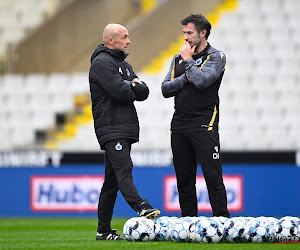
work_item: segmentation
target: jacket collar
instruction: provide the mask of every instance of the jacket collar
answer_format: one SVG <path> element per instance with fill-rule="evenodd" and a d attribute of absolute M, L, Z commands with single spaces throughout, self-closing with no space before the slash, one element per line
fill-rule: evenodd
<path fill-rule="evenodd" d="M 105 48 L 105 52 L 109 53 L 112 56 L 122 61 L 125 60 L 128 55 L 128 54 L 121 50 L 117 49 L 116 50 L 110 49 L 106 47 Z"/>
<path fill-rule="evenodd" d="M 105 44 L 99 44 L 96 48 L 91 57 L 91 62 L 101 53 L 105 53 L 109 54 L 113 57 L 121 61 L 124 61 L 128 55 L 124 51 L 116 49 L 117 50 L 110 49 L 105 46 L 103 45 Z"/>
<path fill-rule="evenodd" d="M 211 47 L 209 43 L 207 43 L 207 46 L 203 49 L 205 50 L 203 50 L 199 53 L 192 56 L 194 60 L 195 59 L 196 59 L 206 54 L 207 54 L 209 48 Z"/>

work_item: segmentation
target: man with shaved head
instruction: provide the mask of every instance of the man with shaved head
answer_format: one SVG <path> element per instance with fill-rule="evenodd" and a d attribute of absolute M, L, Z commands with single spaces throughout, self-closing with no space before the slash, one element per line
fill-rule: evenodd
<path fill-rule="evenodd" d="M 92 104 L 92 109 L 95 131 L 101 149 L 105 151 L 105 179 L 100 194 L 98 206 L 98 226 L 96 240 L 125 240 L 116 231 L 111 229 L 111 221 L 117 194 L 119 190 L 128 204 L 136 211 L 138 216 L 144 216 L 148 218 L 156 218 L 161 212 L 157 209 L 153 209 L 147 200 L 141 198 L 133 181 L 132 174 L 133 164 L 130 155 L 131 145 L 139 140 L 139 124 L 134 102 L 146 100 L 149 94 L 149 90 L 146 84 L 139 79 L 134 72 L 132 66 L 124 60 L 128 55 L 128 46 L 130 43 L 128 30 L 123 25 L 110 23 L 106 26 L 103 33 L 103 44 L 99 44 L 92 55 L 89 76 L 90 88 Z"/>

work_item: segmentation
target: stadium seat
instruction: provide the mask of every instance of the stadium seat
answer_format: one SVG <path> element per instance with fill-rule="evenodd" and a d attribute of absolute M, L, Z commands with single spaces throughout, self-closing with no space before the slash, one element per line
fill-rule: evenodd
<path fill-rule="evenodd" d="M 73 94 L 73 96 L 82 94 L 89 93 L 89 84 L 88 73 L 74 73 L 70 75 L 70 85 L 71 91 Z"/>
<path fill-rule="evenodd" d="M 43 107 L 39 107 L 36 111 L 35 109 L 30 110 L 30 119 L 32 123 L 33 128 L 36 130 L 46 130 L 52 128 L 54 128 L 56 124 L 55 114 L 51 109 Z"/>
<path fill-rule="evenodd" d="M 300 76 L 300 1 L 292 0 L 240 0 L 237 11 L 222 14 L 219 24 L 214 27 L 208 41 L 213 46 L 223 51 L 226 55 L 226 69 L 220 89 L 220 137 L 222 150 L 294 150 L 300 148 L 299 132 L 300 122 L 300 86 L 299 82 Z M 1 124 L 1 138 L 15 138 L 9 142 L 0 144 L 0 148 L 9 149 L 31 144 L 34 140 L 34 134 L 36 130 L 45 130 L 55 127 L 55 119 L 57 112 L 62 113 L 73 112 L 73 99 L 76 95 L 89 94 L 88 72 L 79 72 L 71 74 L 66 73 L 15 75 L 8 74 L 0 78 L 0 119 L 7 121 Z M 170 124 L 174 110 L 174 98 L 163 98 L 161 91 L 161 84 L 170 65 L 171 58 L 165 62 L 164 70 L 157 74 L 150 74 L 143 72 L 136 72 L 140 79 L 146 82 L 150 90 L 148 101 L 135 103 L 140 122 L 140 142 L 134 145 L 133 150 L 147 150 L 170 149 Z M 13 13 L 20 13 L 9 17 L 1 11 L 2 6 L 11 7 L 13 1 L 0 1 L 0 29 L 6 24 L 11 30 L 4 29 L 0 36 L 1 40 L 13 41 L 22 35 L 20 30 L 15 30 L 15 26 L 19 21 L 26 26 L 35 25 L 36 20 L 25 20 L 34 8 L 29 9 L 27 5 L 22 2 Z M 75 138 L 59 143 L 58 148 L 65 151 L 72 150 L 100 150 L 92 124 L 79 126 Z M 36 3 L 36 7 L 39 11 L 34 18 L 41 19 L 47 10 L 46 1 L 40 0 L 27 0 Z M 27 117 L 32 122 L 25 125 L 24 136 L 20 135 L 18 123 Z M 21 106 L 27 107 L 27 111 L 20 114 L 17 109 Z"/>
<path fill-rule="evenodd" d="M 65 73 L 52 73 L 54 74 L 50 74 L 47 78 L 45 86 L 47 88 L 46 91 L 50 94 L 63 93 L 70 92 L 70 88 L 71 86 L 69 83 L 69 75 Z"/>
<path fill-rule="evenodd" d="M 31 95 L 37 95 L 45 93 L 46 85 L 46 78 L 47 78 L 45 74 L 29 74 L 25 77 L 24 82 L 25 88 L 24 90 L 26 94 Z"/>
<path fill-rule="evenodd" d="M 33 30 L 38 27 L 49 17 L 55 13 L 65 4 L 69 2 L 64 0 L 24 0 L 20 1 L 14 0 L 1 0 L 0 5 L 0 56 L 8 55 L 6 49 L 8 45 L 15 45 L 20 41 L 27 35 L 29 31 Z"/>
<path fill-rule="evenodd" d="M 90 125 L 83 125 L 79 126 L 76 134 L 76 138 L 68 140 L 70 139 L 65 140 L 60 143 L 60 149 L 67 152 L 70 151 L 79 151 L 83 152 L 98 151 L 100 150 L 99 144 L 96 137 L 94 129 L 93 124 L 88 124 Z"/>
<path fill-rule="evenodd" d="M 3 129 L 0 124 L 0 139 L 1 141 L 0 146 L 0 150 L 3 151 L 12 150 L 14 147 L 13 143 L 11 139 L 11 129 L 5 126 Z"/>

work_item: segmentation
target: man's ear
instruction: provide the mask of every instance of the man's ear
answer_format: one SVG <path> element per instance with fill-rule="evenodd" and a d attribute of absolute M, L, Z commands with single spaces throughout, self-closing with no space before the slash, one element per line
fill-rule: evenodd
<path fill-rule="evenodd" d="M 204 28 L 200 33 L 201 38 L 202 37 L 205 37 L 207 32 Z"/>
<path fill-rule="evenodd" d="M 112 46 L 113 45 L 113 41 L 112 37 L 109 37 L 107 40 L 108 44 Z"/>

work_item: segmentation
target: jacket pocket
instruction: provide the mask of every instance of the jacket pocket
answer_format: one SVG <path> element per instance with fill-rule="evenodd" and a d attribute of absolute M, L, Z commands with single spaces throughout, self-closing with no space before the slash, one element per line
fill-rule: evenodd
<path fill-rule="evenodd" d="M 128 104 L 130 105 L 117 105 L 117 106 L 114 117 L 116 123 L 114 124 L 131 123 L 136 123 L 137 121 L 137 116 L 135 108 L 133 104 Z"/>

